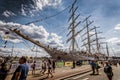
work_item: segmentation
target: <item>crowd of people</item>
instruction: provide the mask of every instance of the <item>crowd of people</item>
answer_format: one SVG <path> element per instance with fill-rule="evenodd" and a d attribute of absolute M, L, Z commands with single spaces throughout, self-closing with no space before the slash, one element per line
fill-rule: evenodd
<path fill-rule="evenodd" d="M 28 73 L 30 70 L 30 66 L 29 68 L 28 63 L 26 57 L 21 57 L 19 60 L 19 64 L 15 70 L 13 74 L 11 79 L 9 80 L 26 80 L 27 78 Z M 41 76 L 42 75 L 47 75 L 47 79 L 49 77 L 53 77 L 53 73 L 55 73 L 55 60 L 48 58 L 44 58 L 43 60 L 42 58 L 42 63 L 40 71 Z M 8 69 L 6 69 L 7 60 L 9 59 L 5 59 L 1 61 L 0 59 L 1 64 L 0 65 L 0 80 L 5 80 L 5 79 L 7 76 L 10 68 Z M 36 73 L 36 69 L 37 65 L 36 67 L 36 61 L 33 61 L 32 65 L 31 63 L 32 75 L 35 75 Z"/>
<path fill-rule="evenodd" d="M 102 61 L 101 62 L 100 64 L 102 65 L 103 68 L 104 66 L 104 72 L 106 75 L 108 79 L 108 80 L 112 80 L 114 74 L 112 68 L 112 66 L 116 66 L 117 68 L 118 63 L 120 67 L 120 61 L 114 60 L 110 61 L 104 61 L 106 62 Z M 100 66 L 99 67 L 98 61 L 92 60 L 91 59 L 90 63 L 92 71 L 92 75 L 99 75 L 99 70 Z"/>
<path fill-rule="evenodd" d="M 90 64 L 92 69 L 92 75 L 94 75 L 96 73 L 97 75 L 99 75 L 99 68 L 101 67 L 99 66 L 97 61 L 94 61 L 94 60 L 90 61 Z M 97 73 L 96 72 L 97 72 Z"/>
<path fill-rule="evenodd" d="M 8 73 L 11 66 L 7 67 L 6 64 L 7 66 L 7 62 L 10 62 L 10 58 L 8 57 L 1 57 L 0 62 L 1 63 L 0 66 L 0 80 L 4 80 L 7 76 Z"/>
<path fill-rule="evenodd" d="M 53 73 L 55 73 L 55 67 L 56 69 L 55 64 L 55 60 L 47 58 L 43 59 L 42 58 L 42 62 L 40 74 L 43 75 L 47 74 L 47 78 L 48 77 L 51 75 L 52 78 L 53 76 L 52 72 Z M 35 60 L 31 66 L 32 68 L 32 74 L 35 75 L 35 72 L 36 68 L 35 70 L 36 66 L 35 62 L 36 64 Z M 47 72 L 47 73 L 46 74 L 46 72 Z"/>
<path fill-rule="evenodd" d="M 94 60 L 91 60 L 90 63 L 92 70 L 92 75 L 99 75 L 99 68 L 102 67 L 98 64 L 100 64 L 104 67 L 104 71 L 108 78 L 108 80 L 112 80 L 113 75 L 114 75 L 112 70 L 112 66 L 110 65 L 115 65 L 117 68 L 117 64 L 119 64 L 120 66 L 120 61 L 116 61 L 102 62 L 104 61 L 99 62 Z M 21 57 L 19 60 L 19 64 L 14 72 L 12 77 L 11 80 L 26 80 L 28 73 L 30 70 L 29 66 L 28 65 L 26 57 Z M 50 58 L 44 58 L 43 57 L 40 71 L 40 75 L 46 75 L 48 79 L 50 77 L 52 78 L 53 76 L 54 78 L 53 73 L 55 73 L 56 63 L 55 65 L 55 60 Z M 6 77 L 10 68 L 8 69 L 6 69 L 6 62 L 10 59 L 6 58 L 5 59 L 1 61 L 1 59 L 0 62 L 1 62 L 0 67 L 0 80 L 5 80 Z M 32 73 L 32 75 L 35 75 L 36 73 L 37 66 L 35 65 L 37 65 L 35 59 L 31 65 Z M 72 69 L 74 69 L 76 65 L 76 61 L 73 61 L 73 64 Z"/>

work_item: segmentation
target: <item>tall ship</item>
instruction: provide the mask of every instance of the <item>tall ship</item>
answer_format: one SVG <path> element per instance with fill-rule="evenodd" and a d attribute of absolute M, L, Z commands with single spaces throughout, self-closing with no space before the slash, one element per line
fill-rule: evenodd
<path fill-rule="evenodd" d="M 43 44 L 39 41 L 33 39 L 29 36 L 22 33 L 23 32 L 18 29 L 20 28 L 12 27 L 8 27 L 6 28 L 10 31 L 5 33 L 9 35 L 9 33 L 14 33 L 26 40 L 27 40 L 36 45 L 44 49 L 53 59 L 60 60 L 66 60 L 64 61 L 73 60 L 75 61 L 80 60 L 92 60 L 96 59 L 98 60 L 102 60 L 106 59 L 107 55 L 104 54 L 106 53 L 102 53 L 100 49 L 101 49 L 101 44 L 105 44 L 105 42 L 100 42 L 100 39 L 104 39 L 105 38 L 100 38 L 99 39 L 98 34 L 102 33 L 101 32 L 97 32 L 97 28 L 100 28 L 95 26 L 92 28 L 88 27 L 95 21 L 91 21 L 89 20 L 90 16 L 89 16 L 82 21 L 79 21 L 80 14 L 76 14 L 76 12 L 78 8 L 78 6 L 76 6 L 77 0 L 75 0 L 71 6 L 69 12 L 71 14 L 68 20 L 69 24 L 70 23 L 68 27 L 68 31 L 69 31 L 67 35 L 68 39 L 67 38 L 66 43 L 69 43 L 70 44 L 69 51 L 60 50 L 56 48 L 52 48 L 48 45 L 45 45 Z M 81 40 L 83 45 L 79 45 L 81 44 L 76 41 L 77 36 L 81 36 Z M 85 22 L 85 26 L 83 27 L 79 30 L 78 30 L 75 28 L 80 27 L 80 24 L 84 24 Z M 81 48 L 85 49 L 83 50 L 79 49 Z M 93 32 L 92 34 L 90 33 Z"/>

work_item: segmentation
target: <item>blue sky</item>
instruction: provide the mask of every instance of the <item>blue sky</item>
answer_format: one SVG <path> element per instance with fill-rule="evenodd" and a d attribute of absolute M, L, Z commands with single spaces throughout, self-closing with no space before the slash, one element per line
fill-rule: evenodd
<path fill-rule="evenodd" d="M 22 0 L 18 1 L 14 0 L 1 0 L 0 3 L 0 21 L 4 22 L 5 23 L 11 22 L 23 25 L 29 22 L 36 20 L 45 18 L 55 14 L 61 11 L 67 7 L 71 4 L 72 4 L 74 0 Z M 120 32 L 119 34 L 120 27 L 119 29 L 120 25 L 120 4 L 119 0 L 78 0 L 76 6 L 79 6 L 77 13 L 77 14 L 80 13 L 81 14 L 80 19 L 81 20 L 90 15 L 92 15 L 93 16 L 89 19 L 94 21 L 94 23 L 90 26 L 100 26 L 100 29 L 97 30 L 104 32 L 99 36 L 102 36 L 106 38 L 105 41 L 108 41 L 113 48 L 119 48 L 120 46 L 116 45 L 120 43 Z M 70 15 L 68 11 L 69 11 L 69 7 L 68 9 L 64 11 L 60 14 L 56 16 L 43 21 L 40 21 L 36 23 L 33 23 L 35 27 L 36 26 L 42 26 L 44 27 L 40 29 L 45 29 L 44 32 L 48 34 L 55 33 L 51 36 L 45 35 L 44 34 L 45 38 L 46 38 L 53 43 L 53 42 L 58 44 L 63 43 L 67 40 L 66 35 L 68 33 L 67 28 L 69 24 L 68 21 L 67 21 Z M 19 46 L 25 47 L 22 43 L 18 43 L 17 42 L 16 47 L 21 47 Z M 84 26 L 78 26 L 81 27 L 77 29 L 79 29 L 83 27 Z M 57 40 L 54 39 L 57 37 Z M 61 43 L 57 43 L 57 41 L 59 42 Z M 116 26 L 117 28 L 117 29 L 115 28 Z M 52 37 L 52 40 L 51 38 Z"/>

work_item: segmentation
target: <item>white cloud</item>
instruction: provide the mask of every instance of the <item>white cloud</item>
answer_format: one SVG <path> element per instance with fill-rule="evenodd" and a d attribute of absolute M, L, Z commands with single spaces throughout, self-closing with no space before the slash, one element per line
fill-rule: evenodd
<path fill-rule="evenodd" d="M 120 28 L 120 24 L 117 24 L 114 29 L 117 30 L 119 30 Z"/>
<path fill-rule="evenodd" d="M 19 39 L 13 39 L 15 40 L 10 39 L 8 40 L 14 43 L 19 43 L 23 41 Z"/>
<path fill-rule="evenodd" d="M 49 33 L 47 32 L 43 26 L 37 26 L 33 24 L 28 25 L 30 26 L 22 25 L 19 29 L 21 32 L 22 30 L 22 33 L 27 35 L 35 39 L 39 40 L 45 38 L 47 39 L 49 35 Z"/>
<path fill-rule="evenodd" d="M 42 10 L 43 8 L 43 7 L 47 6 L 51 6 L 55 7 L 60 4 L 62 0 L 34 0 L 34 2 L 36 6 L 35 8 L 38 10 Z"/>
<path fill-rule="evenodd" d="M 92 31 L 91 31 L 88 33 L 91 35 L 96 33 Z"/>
<path fill-rule="evenodd" d="M 29 6 L 24 5 L 23 4 L 21 5 L 21 13 L 23 16 L 26 16 L 27 15 L 27 13 L 30 13 L 30 16 L 34 16 L 34 13 L 35 11 L 43 10 L 44 7 L 53 7 L 53 8 L 57 8 L 58 5 L 61 4 L 62 0 L 33 0 L 33 3 Z M 31 8 L 28 8 L 28 7 L 31 7 Z M 32 8 L 32 9 L 31 9 Z"/>
<path fill-rule="evenodd" d="M 108 43 L 109 52 L 111 56 L 116 56 L 114 55 L 119 56 L 118 53 L 120 50 L 119 51 L 120 38 L 116 37 L 112 37 L 114 38 L 108 38 L 110 39 L 106 40 Z"/>
<path fill-rule="evenodd" d="M 57 35 L 56 33 L 51 33 L 50 37 L 51 35 L 51 39 L 49 40 L 49 44 L 55 47 L 63 47 L 63 44 L 61 43 L 63 43 L 61 39 L 62 37 Z"/>
<path fill-rule="evenodd" d="M 6 17 L 15 16 L 17 16 L 12 12 L 7 10 L 3 12 L 2 15 Z"/>
<path fill-rule="evenodd" d="M 0 35 L 4 41 L 6 38 L 4 37 L 8 36 L 10 37 L 7 37 L 7 40 L 13 42 L 17 43 L 15 42 L 20 42 L 22 41 L 17 39 L 22 39 L 14 33 L 10 33 L 9 35 L 6 35 L 5 32 L 9 32 L 10 31 L 6 28 L 14 27 L 16 25 L 17 26 L 21 24 L 13 23 L 7 23 L 0 21 L 0 32 L 1 34 Z"/>
<path fill-rule="evenodd" d="M 115 38 L 111 38 L 106 41 L 108 42 L 114 42 L 118 40 L 118 38 L 114 37 Z"/>
<path fill-rule="evenodd" d="M 116 52 L 115 56 L 120 57 L 120 50 L 116 51 Z"/>
<path fill-rule="evenodd" d="M 22 15 L 26 16 L 28 14 L 26 14 L 24 5 L 22 3 L 21 7 L 21 11 Z"/>
<path fill-rule="evenodd" d="M 16 29 L 20 30 L 21 33 L 30 37 L 35 40 L 41 41 L 39 42 L 44 45 L 44 44 L 46 45 L 50 45 L 52 47 L 63 47 L 62 41 L 61 38 L 63 37 L 56 35 L 58 34 L 53 33 L 52 32 L 50 36 L 49 34 L 45 29 L 43 26 L 37 26 L 33 24 L 27 25 L 23 25 L 15 23 L 9 22 L 11 23 L 7 23 L 0 21 L 0 35 L 4 41 L 5 39 L 4 40 L 5 32 L 9 32 L 8 36 L 10 37 L 6 40 L 13 42 L 14 43 L 18 43 L 23 42 L 23 39 L 19 36 L 14 33 L 11 32 L 7 29 L 10 28 Z M 14 46 L 17 48 L 14 48 L 14 52 L 13 56 L 24 56 L 22 55 L 27 56 L 36 56 L 36 50 L 31 51 L 27 49 L 22 49 L 23 46 L 22 46 L 18 48 L 16 47 L 18 46 Z M 2 48 L 1 46 L 0 50 L 1 48 L 1 52 L 0 54 L 6 55 L 8 55 L 6 56 L 11 55 L 12 49 L 10 48 Z M 39 57 L 48 55 L 46 51 L 44 49 L 40 48 L 37 50 L 37 56 L 39 56 Z M 55 43 L 53 44 L 48 44 L 50 43 Z"/>
<path fill-rule="evenodd" d="M 10 31 L 6 28 L 14 28 L 12 29 L 16 28 L 20 28 L 19 29 L 21 32 L 22 33 L 31 37 L 32 38 L 34 38 L 36 40 L 45 39 L 43 38 L 47 39 L 49 35 L 49 33 L 45 30 L 43 26 L 36 26 L 33 24 L 28 25 L 28 26 L 15 23 L 10 22 L 12 23 L 7 23 L 0 21 L 0 27 L 1 35 L 0 33 L 1 37 L 3 37 L 4 39 L 5 33 L 5 32 L 9 32 Z M 22 40 L 19 36 L 14 33 L 10 32 L 9 37 L 9 41 L 16 42 L 18 42 Z"/>
<path fill-rule="evenodd" d="M 43 49 L 39 48 L 37 52 L 37 55 L 36 53 L 36 49 L 35 51 L 31 51 L 27 49 L 19 48 L 15 48 L 14 47 L 13 52 L 12 54 L 12 48 L 0 48 L 0 52 L 1 50 L 0 54 L 3 55 L 7 55 L 5 56 L 11 55 L 11 52 L 13 57 L 14 56 L 20 56 L 18 57 L 23 56 L 36 57 L 36 56 L 41 57 L 48 55 L 48 53 L 46 53 Z M 44 53 L 44 54 L 43 55 L 43 53 Z"/>
<path fill-rule="evenodd" d="M 41 43 L 47 45 L 51 45 L 55 47 L 61 46 L 59 47 L 63 46 L 61 38 L 63 37 L 56 35 L 58 34 L 53 33 L 52 32 L 50 36 L 49 34 L 45 29 L 43 26 L 37 26 L 33 24 L 27 25 L 23 25 L 15 23 L 9 22 L 11 23 L 7 23 L 0 21 L 0 33 L 2 34 L 0 34 L 3 40 L 6 39 L 3 37 L 7 36 L 5 34 L 5 32 L 9 32 L 9 33 L 8 37 L 9 35 L 8 41 L 14 42 L 15 43 L 19 43 L 23 41 L 23 39 L 21 37 L 14 33 L 10 32 L 7 28 L 14 28 L 12 29 L 18 28 L 16 29 L 20 30 L 21 33 L 28 36 L 33 39 L 36 40 L 40 41 Z M 51 38 L 48 38 L 49 37 Z"/>
<path fill-rule="evenodd" d="M 54 6 L 54 7 L 58 5 L 63 1 L 61 0 L 49 0 L 49 4 L 50 6 Z"/>
<path fill-rule="evenodd" d="M 105 41 L 109 42 L 114 43 L 112 44 L 119 43 L 120 41 L 120 39 L 116 37 L 112 37 L 114 38 L 111 38 Z"/>

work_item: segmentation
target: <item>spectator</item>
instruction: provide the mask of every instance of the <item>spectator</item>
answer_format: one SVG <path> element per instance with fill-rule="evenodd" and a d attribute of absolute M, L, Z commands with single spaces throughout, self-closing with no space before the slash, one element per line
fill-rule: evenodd
<path fill-rule="evenodd" d="M 19 60 L 19 64 L 20 64 L 15 71 L 13 75 L 11 80 L 26 80 L 28 74 L 29 68 L 27 64 L 26 65 L 26 61 L 27 61 L 25 57 L 21 57 Z"/>
<path fill-rule="evenodd" d="M 36 62 L 35 60 L 31 66 L 32 70 L 32 75 L 35 75 L 35 70 L 36 66 Z"/>
<path fill-rule="evenodd" d="M 104 71 L 108 78 L 108 80 L 112 80 L 113 75 L 112 68 L 108 63 L 109 62 L 106 62 L 106 66 L 104 67 Z"/>
<path fill-rule="evenodd" d="M 52 71 L 52 64 L 50 59 L 49 58 L 47 63 L 48 71 L 47 76 L 48 78 L 50 74 L 52 79 L 53 76 Z"/>
<path fill-rule="evenodd" d="M 6 66 L 6 61 L 7 63 L 6 59 L 0 66 L 0 80 L 5 80 L 6 77 L 8 72 Z"/>
<path fill-rule="evenodd" d="M 42 73 L 44 75 L 46 71 L 47 67 L 47 64 L 44 58 L 42 61 L 42 70 L 40 71 L 40 75 Z"/>
<path fill-rule="evenodd" d="M 55 60 L 52 60 L 52 69 L 54 74 L 55 72 L 55 67 L 56 69 Z"/>
<path fill-rule="evenodd" d="M 101 61 L 101 64 L 104 68 L 104 63 L 105 62 Z"/>
<path fill-rule="evenodd" d="M 74 69 L 76 66 L 76 62 L 74 60 L 73 63 L 72 69 Z"/>
<path fill-rule="evenodd" d="M 93 59 L 90 63 L 93 73 L 91 74 L 94 75 L 95 73 L 95 67 L 96 65 Z"/>
<path fill-rule="evenodd" d="M 120 65 L 120 60 L 119 62 L 119 67 Z"/>
<path fill-rule="evenodd" d="M 99 74 L 99 70 L 100 66 L 99 66 L 97 61 L 94 63 L 96 64 L 95 68 L 97 73 L 98 76 Z"/>

